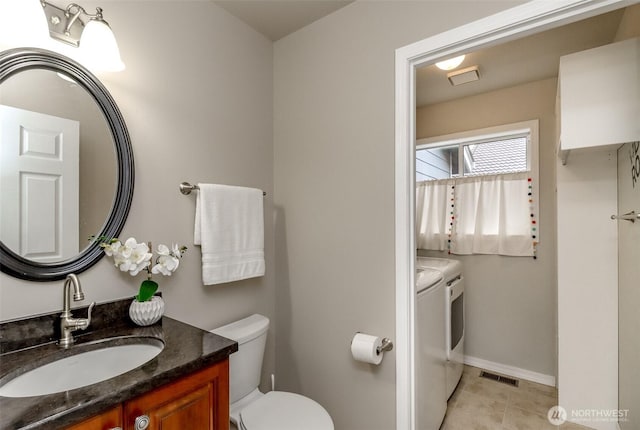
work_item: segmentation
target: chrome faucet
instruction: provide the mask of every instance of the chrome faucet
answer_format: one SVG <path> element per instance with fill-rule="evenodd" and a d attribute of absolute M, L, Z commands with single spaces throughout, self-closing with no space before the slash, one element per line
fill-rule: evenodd
<path fill-rule="evenodd" d="M 61 347 L 68 348 L 74 343 L 72 332 L 78 330 L 83 330 L 87 328 L 91 321 L 91 312 L 96 302 L 91 303 L 88 309 L 88 314 L 86 319 L 82 318 L 73 318 L 70 309 L 70 286 L 73 285 L 74 290 L 73 301 L 80 301 L 84 299 L 84 295 L 79 280 L 75 274 L 69 274 L 65 280 L 63 292 L 63 311 L 60 316 L 60 327 L 61 335 L 58 343 Z"/>

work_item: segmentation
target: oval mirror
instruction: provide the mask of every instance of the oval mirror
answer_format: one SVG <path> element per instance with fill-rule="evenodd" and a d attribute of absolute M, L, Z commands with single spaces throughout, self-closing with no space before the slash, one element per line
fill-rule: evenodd
<path fill-rule="evenodd" d="M 36 281 L 50 281 L 62 279 L 68 274 L 82 272 L 97 262 L 103 255 L 102 249 L 89 237 L 96 236 L 117 237 L 122 230 L 130 208 L 134 184 L 134 164 L 131 144 L 124 120 L 114 100 L 99 80 L 80 64 L 58 53 L 34 48 L 17 48 L 0 53 L 0 225 L 0 265 L 2 272 L 18 278 Z"/>

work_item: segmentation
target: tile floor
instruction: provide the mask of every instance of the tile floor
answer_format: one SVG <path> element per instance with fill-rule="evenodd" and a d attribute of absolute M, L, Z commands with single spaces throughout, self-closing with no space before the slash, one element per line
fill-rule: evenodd
<path fill-rule="evenodd" d="M 553 406 L 557 405 L 557 392 L 555 388 L 519 379 L 519 386 L 515 387 L 499 382 L 479 377 L 481 369 L 465 366 L 462 378 L 455 392 L 449 400 L 446 416 L 440 430 L 551 430 L 555 429 L 570 430 L 584 430 L 589 428 L 569 423 L 554 427 L 547 419 L 547 412 Z"/>

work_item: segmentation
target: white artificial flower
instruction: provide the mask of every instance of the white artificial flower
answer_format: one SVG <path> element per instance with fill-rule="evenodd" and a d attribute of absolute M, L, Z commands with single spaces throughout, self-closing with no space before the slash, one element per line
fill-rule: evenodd
<path fill-rule="evenodd" d="M 121 271 L 128 272 L 133 276 L 137 275 L 142 270 L 148 266 L 152 256 L 146 243 L 137 243 L 134 237 L 126 240 L 124 246 L 118 241 L 108 247 L 114 259 L 114 263 Z"/>
<path fill-rule="evenodd" d="M 152 268 L 152 273 L 155 274 L 161 274 L 165 276 L 171 276 L 172 272 L 163 264 L 163 262 L 159 259 L 157 264 Z"/>
<path fill-rule="evenodd" d="M 147 244 L 141 243 L 132 249 L 131 258 L 132 266 L 129 270 L 130 274 L 133 276 L 137 275 L 139 272 L 149 266 L 152 257 L 152 253 L 150 253 Z"/>
<path fill-rule="evenodd" d="M 123 271 L 128 271 L 128 258 L 123 255 L 124 245 L 119 241 L 118 241 L 108 246 L 110 247 L 105 248 L 105 253 L 106 251 L 108 256 L 110 253 L 114 260 L 114 265 Z"/>
<path fill-rule="evenodd" d="M 119 266 L 118 266 L 120 270 L 124 272 L 128 272 L 132 266 L 130 260 L 126 259 L 121 259 L 120 262 Z"/>
<path fill-rule="evenodd" d="M 170 257 L 167 257 L 168 263 L 165 265 L 172 271 L 170 272 L 175 272 L 179 266 L 179 264 L 180 262 L 178 258 L 172 256 L 168 256 Z"/>
<path fill-rule="evenodd" d="M 132 276 L 136 276 L 140 271 L 146 267 L 145 265 L 133 264 L 131 264 L 128 270 L 130 275 Z"/>
<path fill-rule="evenodd" d="M 114 265 L 124 272 L 129 272 L 133 277 L 143 270 L 149 270 L 153 254 L 146 243 L 137 243 L 136 239 L 132 237 L 126 240 L 123 245 L 117 238 L 111 243 L 102 245 L 106 255 L 114 258 Z M 167 245 L 160 244 L 157 249 L 158 257 L 155 264 L 151 269 L 151 273 L 169 276 L 178 269 L 180 259 L 185 248 L 181 248 L 176 244 L 172 245 L 171 250 Z"/>
<path fill-rule="evenodd" d="M 148 245 L 145 243 L 140 243 L 131 249 L 131 253 L 130 258 L 133 263 L 138 264 L 150 261 L 152 256 L 149 249 Z"/>
<path fill-rule="evenodd" d="M 126 240 L 124 244 L 120 249 L 119 251 L 125 259 L 126 258 L 130 258 L 134 248 L 136 248 L 138 245 L 135 238 L 131 237 Z"/>
<path fill-rule="evenodd" d="M 119 250 L 122 245 L 120 241 L 116 241 L 114 242 L 109 244 L 105 244 L 103 247 L 104 251 L 107 256 L 113 256 L 119 253 Z"/>
<path fill-rule="evenodd" d="M 156 274 L 160 273 L 166 276 L 170 276 L 178 268 L 179 264 L 179 260 L 172 254 L 167 246 L 162 244 L 158 246 L 158 251 L 159 256 L 157 260 L 157 264 L 152 268 L 152 273 Z"/>

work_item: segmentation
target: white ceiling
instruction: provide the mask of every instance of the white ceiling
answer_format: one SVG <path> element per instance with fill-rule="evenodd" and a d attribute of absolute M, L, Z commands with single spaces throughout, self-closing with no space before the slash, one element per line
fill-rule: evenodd
<path fill-rule="evenodd" d="M 458 69 L 475 65 L 479 66 L 480 80 L 453 87 L 445 76 L 448 72 L 440 70 L 434 65 L 422 67 L 417 72 L 416 104 L 418 107 L 482 93 L 525 83 L 557 76 L 560 56 L 604 45 L 613 42 L 624 11 L 622 9 L 533 35 L 468 54 Z"/>
<path fill-rule="evenodd" d="M 611 43 L 614 39 L 624 10 L 620 9 L 612 12 L 510 42 L 467 54 L 465 60 L 458 68 L 463 68 L 478 65 L 481 80 L 453 87 L 446 77 L 447 72 L 437 69 L 435 65 L 429 65 L 417 70 L 416 106 L 421 106 L 469 96 L 538 80 L 554 77 L 558 75 L 559 58 L 564 55 Z M 354 0 L 211 0 L 271 40 L 275 41 L 351 3 Z"/>
<path fill-rule="evenodd" d="M 346 1 L 330 0 L 212 0 L 218 5 L 273 41 L 277 40 L 353 2 L 353 0 Z"/>

